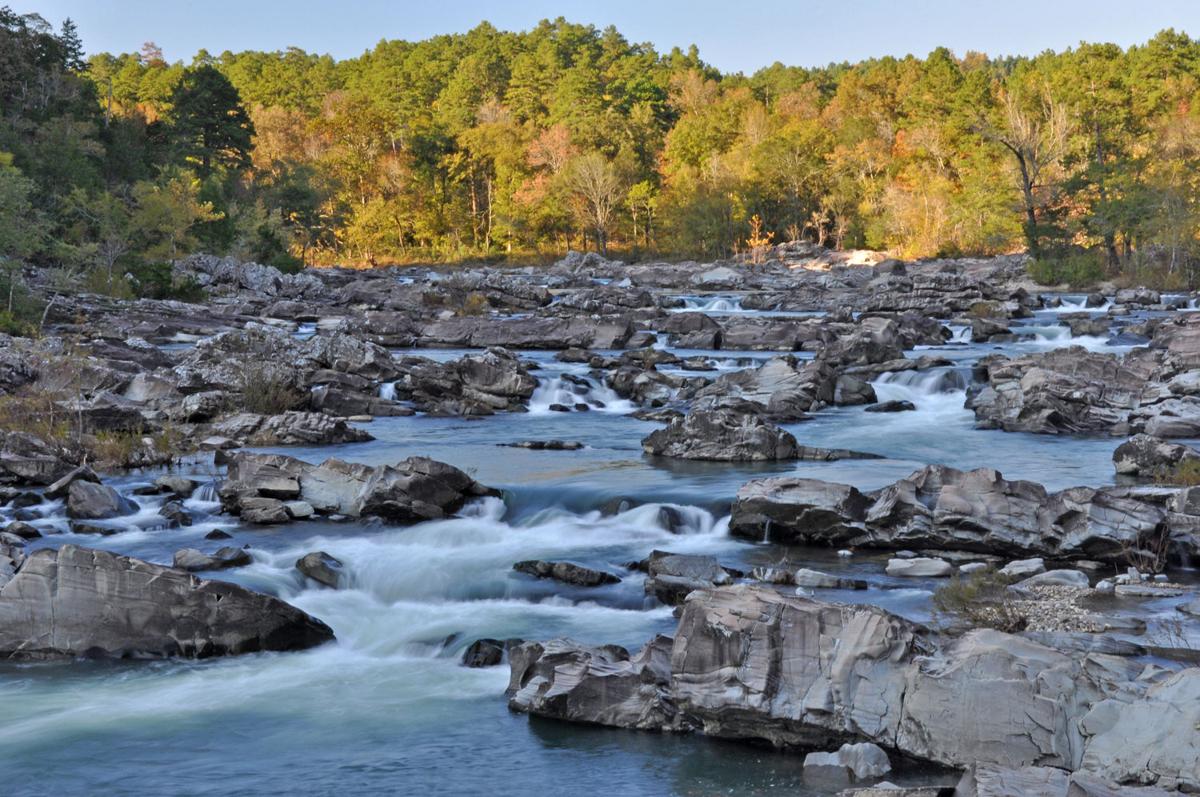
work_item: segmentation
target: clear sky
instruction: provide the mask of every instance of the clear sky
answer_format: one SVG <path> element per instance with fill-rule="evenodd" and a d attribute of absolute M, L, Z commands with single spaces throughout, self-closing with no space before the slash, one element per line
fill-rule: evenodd
<path fill-rule="evenodd" d="M 1 0 L 19 13 L 38 12 L 57 26 L 66 16 L 76 20 L 88 51 L 134 52 L 148 39 L 160 44 L 168 60 L 189 60 L 197 50 L 279 49 L 292 45 L 341 58 L 356 56 L 383 38 L 416 40 L 436 34 L 466 31 L 484 19 L 505 30 L 524 30 L 543 18 L 563 16 L 571 21 L 616 26 L 629 40 L 654 43 L 660 51 L 696 43 L 703 58 L 724 71 L 752 71 L 776 61 L 791 65 L 810 66 L 883 55 L 925 54 L 942 44 L 961 54 L 973 49 L 990 55 L 1027 54 L 1072 46 L 1082 40 L 1136 44 L 1169 26 L 1200 37 L 1200 0 L 758 0 L 749 3 L 736 0 L 520 0 L 423 0 L 5 0 Z"/>

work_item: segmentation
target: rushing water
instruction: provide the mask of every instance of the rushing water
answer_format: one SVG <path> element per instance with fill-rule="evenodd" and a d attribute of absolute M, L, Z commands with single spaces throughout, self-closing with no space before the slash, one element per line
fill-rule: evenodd
<path fill-rule="evenodd" d="M 1114 440 L 1047 437 L 978 430 L 963 404 L 973 361 L 997 350 L 1022 353 L 1081 343 L 1095 350 L 1115 350 L 1106 339 L 1072 339 L 1047 310 L 1017 327 L 1022 339 L 998 346 L 970 343 L 969 327 L 954 327 L 949 343 L 919 352 L 945 357 L 955 364 L 926 371 L 882 375 L 873 384 L 880 400 L 911 400 L 916 410 L 892 414 L 867 413 L 860 407 L 829 409 L 789 428 L 804 444 L 869 450 L 885 459 L 755 466 L 652 460 L 643 455 L 639 440 L 658 425 L 629 418 L 632 407 L 583 366 L 558 363 L 551 352 L 522 352 L 540 365 L 530 412 L 477 419 L 415 417 L 378 419 L 367 426 L 377 440 L 365 444 L 279 450 L 312 461 L 332 456 L 376 465 L 419 454 L 450 462 L 506 493 L 468 506 L 459 517 L 402 528 L 376 522 L 311 522 L 275 528 L 249 528 L 217 513 L 212 466 L 193 462 L 185 470 L 208 484 L 186 503 L 196 524 L 169 530 L 157 514 L 160 498 L 137 497 L 139 511 L 112 524 L 120 531 L 108 537 L 70 535 L 58 501 L 32 508 L 36 524 L 53 533 L 36 544 L 75 542 L 167 563 L 179 547 L 215 548 L 203 535 L 220 528 L 253 552 L 253 564 L 218 576 L 277 595 L 330 624 L 338 642 L 304 653 L 251 655 L 210 662 L 73 663 L 0 668 L 0 746 L 5 764 L 4 795 L 91 793 L 162 795 L 559 793 L 817 795 L 831 791 L 803 780 L 800 756 L 694 737 L 672 737 L 571 726 L 510 715 L 503 700 L 508 668 L 466 669 L 456 662 L 477 637 L 544 639 L 559 636 L 635 647 L 674 626 L 671 610 L 646 601 L 640 575 L 626 567 L 655 549 L 711 554 L 733 567 L 788 563 L 868 580 L 868 592 L 822 591 L 831 600 L 868 601 L 917 620 L 928 620 L 933 582 L 884 576 L 882 554 L 839 558 L 833 552 L 750 544 L 728 536 L 728 507 L 740 484 L 756 476 L 791 473 L 877 488 L 933 461 L 963 468 L 986 466 L 1054 488 L 1111 482 Z M 532 558 L 573 561 L 622 576 L 620 583 L 588 591 L 514 574 L 512 562 Z M 341 590 L 319 588 L 299 577 L 294 562 L 315 549 L 344 561 L 348 580 Z M 768 353 L 692 351 L 725 372 L 773 356 Z M 574 440 L 586 446 L 578 451 L 532 451 L 500 445 L 530 439 Z M 735 296 L 693 299 L 711 312 L 743 313 Z M 136 473 L 111 482 L 127 493 L 154 475 Z M 416 352 L 445 361 L 465 351 Z M 924 774 L 901 772 L 889 779 L 908 783 Z"/>

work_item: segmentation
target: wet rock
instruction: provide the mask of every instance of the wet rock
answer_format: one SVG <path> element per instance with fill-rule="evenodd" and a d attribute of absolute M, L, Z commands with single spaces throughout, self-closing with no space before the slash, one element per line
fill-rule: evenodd
<path fill-rule="evenodd" d="M 53 500 L 61 499 L 68 496 L 70 487 L 73 482 L 81 480 L 99 484 L 102 479 L 89 467 L 85 465 L 73 469 L 68 473 L 47 487 L 44 493 L 45 498 Z"/>
<path fill-rule="evenodd" d="M 106 485 L 84 480 L 77 480 L 70 483 L 67 500 L 67 514 L 70 518 L 88 520 L 109 519 L 130 514 L 137 510 L 137 506 L 132 502 L 124 498 L 114 489 Z"/>
<path fill-rule="evenodd" d="M 1171 442 L 1144 434 L 1140 434 L 1132 437 L 1114 451 L 1113 460 L 1116 472 L 1123 475 L 1153 477 L 1165 476 L 1182 463 L 1200 461 L 1200 453 L 1189 446 Z"/>
<path fill-rule="evenodd" d="M 1160 364 L 1154 352 L 1132 353 L 1124 357 L 1090 352 L 1081 347 L 1074 346 L 1043 353 L 984 361 L 987 378 L 985 387 L 969 397 L 968 408 L 973 410 L 979 427 L 1050 434 L 1071 433 L 1128 434 L 1132 427 L 1146 422 L 1133 417 L 1144 401 L 1156 397 L 1146 393 L 1153 382 L 1152 377 Z M 1156 406 L 1148 412 L 1157 416 L 1168 408 Z M 1151 431 L 1148 422 L 1146 432 L 1163 436 L 1177 436 Z"/>
<path fill-rule="evenodd" d="M 71 471 L 75 466 L 64 457 L 64 451 L 29 433 L 11 431 L 0 436 L 0 480 L 10 483 L 34 485 L 50 485 Z"/>
<path fill-rule="evenodd" d="M 214 554 L 206 554 L 194 548 L 183 549 L 175 552 L 173 559 L 173 567 L 190 572 L 223 570 L 247 565 L 251 563 L 252 559 L 249 553 L 244 549 L 229 546 L 218 549 Z"/>
<path fill-rule="evenodd" d="M 867 582 L 862 580 L 845 578 L 806 568 L 802 568 L 793 573 L 792 582 L 797 586 L 807 588 L 842 589 L 864 590 L 868 588 Z"/>
<path fill-rule="evenodd" d="M 161 506 L 158 511 L 159 515 L 166 519 L 171 527 L 183 527 L 192 525 L 192 518 L 179 501 L 168 501 Z"/>
<path fill-rule="evenodd" d="M 644 587 L 647 595 L 652 595 L 664 604 L 678 605 L 694 590 L 710 588 L 731 583 L 733 579 L 720 565 L 715 558 L 709 556 L 677 554 L 656 550 L 651 553 L 647 561 L 647 576 Z"/>
<path fill-rule="evenodd" d="M 232 536 L 226 532 L 219 529 L 216 529 L 205 535 L 205 539 L 210 540 L 223 540 L 232 539 Z"/>
<path fill-rule="evenodd" d="M 527 642 L 509 650 L 511 674 L 507 691 L 510 709 L 564 720 L 648 730 L 658 730 L 675 725 L 677 709 L 662 693 L 670 674 L 671 639 L 659 636 L 635 655 L 620 646 L 583 647 L 569 641 Z M 601 700 L 578 700 L 575 695 L 589 692 L 605 697 Z"/>
<path fill-rule="evenodd" d="M 918 557 L 899 559 L 892 559 L 888 561 L 886 571 L 888 575 L 896 577 L 904 577 L 925 578 L 948 577 L 953 573 L 954 569 L 950 563 L 938 558 Z"/>
<path fill-rule="evenodd" d="M 412 457 L 392 466 L 370 466 L 329 459 L 317 466 L 288 456 L 243 453 L 231 455 L 226 479 L 218 491 L 224 510 L 237 514 L 248 499 L 273 498 L 279 501 L 301 499 L 322 515 L 336 514 L 352 517 L 377 516 L 395 522 L 414 522 L 445 517 L 473 498 L 498 495 L 497 491 L 481 485 L 457 468 L 425 458 Z M 287 513 L 282 504 L 277 509 Z"/>
<path fill-rule="evenodd" d="M 683 418 L 672 422 L 667 428 L 653 432 L 642 441 L 643 449 L 648 454 L 673 458 L 718 461 L 764 461 L 794 459 L 797 453 L 797 444 L 794 436 L 758 416 L 724 411 L 693 411 Z"/>
<path fill-rule="evenodd" d="M 115 526 L 105 524 L 74 520 L 69 523 L 70 533 L 85 535 L 110 536 L 117 533 L 122 530 Z"/>
<path fill-rule="evenodd" d="M 849 374 L 843 374 L 836 380 L 833 400 L 834 404 L 840 406 L 872 404 L 878 400 L 874 389 L 870 383 Z"/>
<path fill-rule="evenodd" d="M 502 663 L 507 652 L 516 647 L 523 644 L 523 640 L 514 638 L 503 640 L 484 638 L 475 641 L 464 651 L 461 660 L 461 665 L 470 668 L 481 668 L 495 666 Z"/>
<path fill-rule="evenodd" d="M 296 561 L 296 569 L 305 576 L 323 585 L 334 588 L 338 588 L 343 570 L 343 563 L 334 557 L 322 551 L 317 551 L 305 555 Z"/>
<path fill-rule="evenodd" d="M 913 411 L 917 408 L 912 402 L 905 400 L 893 400 L 879 403 L 866 407 L 864 411 L 876 413 L 889 413 L 909 411 Z"/>
<path fill-rule="evenodd" d="M 753 481 L 740 488 L 734 507 L 730 530 L 734 535 L 755 540 L 767 539 L 786 544 L 808 543 L 825 544 L 856 538 L 863 534 L 865 518 L 872 501 L 852 486 L 835 484 L 818 480 L 780 477 Z"/>
<path fill-rule="evenodd" d="M 334 445 L 369 441 L 375 438 L 367 432 L 349 425 L 344 418 L 335 417 L 319 412 L 307 412 L 291 411 L 279 415 L 265 416 L 254 431 L 239 436 L 247 438 L 250 444 L 263 446 L 290 445 Z"/>
<path fill-rule="evenodd" d="M 971 341 L 976 342 L 986 342 L 1010 336 L 1012 332 L 1005 323 L 993 319 L 978 317 L 971 319 Z"/>
<path fill-rule="evenodd" d="M 33 552 L 0 590 L 0 658 L 26 660 L 86 657 L 132 658 L 173 657 L 203 658 L 271 650 L 282 651 L 305 649 L 334 639 L 331 630 L 319 621 L 277 599 L 231 584 L 199 579 L 184 572 L 101 551 L 65 545 L 56 550 L 44 549 Z"/>
<path fill-rule="evenodd" d="M 259 496 L 248 496 L 240 500 L 239 507 L 239 515 L 244 522 L 259 525 L 270 525 L 291 522 L 292 517 L 283 501 L 274 498 Z"/>
<path fill-rule="evenodd" d="M 284 508 L 291 519 L 298 520 L 309 519 L 315 515 L 315 510 L 308 502 L 295 500 L 297 501 L 287 501 L 283 503 Z"/>
<path fill-rule="evenodd" d="M 1007 564 L 998 571 L 1000 575 L 1011 578 L 1027 578 L 1042 573 L 1046 571 L 1044 560 L 1040 558 L 1033 558 L 1031 559 L 1014 561 Z"/>
<path fill-rule="evenodd" d="M 199 486 L 198 482 L 192 479 L 168 474 L 155 478 L 154 485 L 160 492 L 169 493 L 180 499 L 186 499 L 191 497 Z"/>
<path fill-rule="evenodd" d="M 844 744 L 835 752 L 819 752 L 809 753 L 804 760 L 804 773 L 806 777 L 813 775 L 820 777 L 834 776 L 849 781 L 858 781 L 882 777 L 891 771 L 891 765 L 886 752 L 875 744 L 866 742 L 855 744 Z"/>
<path fill-rule="evenodd" d="M 3 528 L 4 533 L 12 535 L 24 540 L 30 540 L 39 538 L 43 536 L 41 532 L 35 527 L 28 523 L 20 521 L 14 521 Z"/>
<path fill-rule="evenodd" d="M 510 447 L 534 450 L 571 451 L 583 449 L 585 444 L 575 441 L 549 440 L 529 440 L 517 442 L 497 444 L 503 447 Z"/>
<path fill-rule="evenodd" d="M 1015 584 L 1013 588 L 1020 589 L 1036 586 L 1053 585 L 1087 588 L 1090 584 L 1088 576 L 1079 570 L 1056 569 L 1042 572 L 1027 577 Z M 1010 577 L 1021 577 L 1005 568 L 999 572 Z"/>
<path fill-rule="evenodd" d="M 313 390 L 310 399 L 310 404 L 313 409 L 332 416 L 353 416 L 368 415 L 372 417 L 399 417 L 415 415 L 415 410 L 388 399 L 351 390 L 325 385 Z"/>
<path fill-rule="evenodd" d="M 804 418 L 807 411 L 833 402 L 837 375 L 836 370 L 824 360 L 801 362 L 790 355 L 771 359 L 759 367 L 724 374 L 696 393 L 693 410 L 717 409 L 733 400 L 755 404 L 760 414 L 773 420 L 784 422 Z"/>
<path fill-rule="evenodd" d="M 1161 546 L 1169 530 L 1166 511 L 1158 503 L 1129 488 L 1071 488 L 1050 494 L 1037 483 L 1006 480 L 995 470 L 960 471 L 942 466 L 927 466 L 908 477 L 866 496 L 852 487 L 815 480 L 780 477 L 751 481 L 742 487 L 733 506 L 730 529 L 734 535 L 756 540 L 766 537 L 776 541 L 899 549 L 910 546 L 936 550 L 1113 560 L 1125 558 L 1129 550 Z"/>
<path fill-rule="evenodd" d="M 568 562 L 553 562 L 538 560 L 519 561 L 513 565 L 513 570 L 541 579 L 550 579 L 575 586 L 593 587 L 616 583 L 620 581 L 618 577 L 609 573 L 585 567 Z"/>
<path fill-rule="evenodd" d="M 1131 707 L 1144 706 L 1144 689 L 1132 683 L 1144 668 L 1108 660 L 1104 667 L 1019 637 L 990 630 L 976 630 L 954 639 L 940 639 L 922 627 L 874 607 L 837 605 L 784 594 L 773 588 L 748 584 L 694 591 L 684 604 L 674 639 L 661 641 L 660 664 L 647 673 L 645 651 L 634 668 L 624 650 L 608 652 L 564 642 L 527 644 L 513 654 L 510 707 L 553 718 L 656 730 L 700 730 L 710 735 L 813 749 L 833 738 L 857 738 L 920 760 L 962 768 L 980 763 L 1008 767 L 1043 765 L 1066 770 L 1080 767 L 1080 754 L 1105 733 L 1098 721 L 1091 730 L 1083 718 L 1103 699 Z M 1162 753 L 1152 772 L 1173 772 L 1188 764 L 1192 734 L 1176 734 L 1177 740 Z M 1200 705 L 1178 693 L 1176 705 Z M 626 689 L 606 689 L 607 683 L 627 685 Z"/>

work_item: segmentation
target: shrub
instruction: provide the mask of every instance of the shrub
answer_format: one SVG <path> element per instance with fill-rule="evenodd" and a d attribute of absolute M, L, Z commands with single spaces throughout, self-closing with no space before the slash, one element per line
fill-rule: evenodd
<path fill-rule="evenodd" d="M 1031 263 L 1028 270 L 1032 279 L 1040 285 L 1055 285 L 1066 284 L 1074 289 L 1087 289 L 1104 279 L 1105 273 L 1103 265 L 1099 257 L 1094 253 L 1084 251 L 1053 256 L 1045 256 Z"/>
<path fill-rule="evenodd" d="M 1014 632 L 1024 629 L 1025 620 L 1012 606 L 1007 588 L 1011 582 L 1009 578 L 991 570 L 984 570 L 966 577 L 956 576 L 934 592 L 933 605 L 937 613 L 957 617 L 975 627 L 988 627 L 1008 632 Z"/>
<path fill-rule="evenodd" d="M 1195 486 L 1200 485 L 1200 459 L 1188 459 L 1180 462 L 1174 466 L 1155 474 L 1155 481 L 1161 484 L 1179 486 Z"/>
<path fill-rule="evenodd" d="M 130 268 L 128 272 L 129 282 L 137 296 L 144 298 L 177 300 L 192 303 L 198 303 L 205 300 L 206 294 L 203 288 L 190 277 L 178 277 L 174 275 L 171 264 L 163 262 L 141 263 Z"/>
<path fill-rule="evenodd" d="M 266 415 L 275 415 L 298 408 L 308 396 L 296 387 L 284 368 L 268 366 L 251 367 L 244 372 L 241 386 L 243 407 L 246 411 Z"/>
<path fill-rule="evenodd" d="M 1001 303 L 993 301 L 980 301 L 972 304 L 968 311 L 969 316 L 977 318 L 1007 318 L 1007 313 Z"/>
<path fill-rule="evenodd" d="M 462 305 L 458 310 L 457 314 L 463 316 L 480 316 L 485 314 L 489 310 L 490 306 L 487 298 L 484 294 L 477 292 L 473 292 L 467 295 Z"/>

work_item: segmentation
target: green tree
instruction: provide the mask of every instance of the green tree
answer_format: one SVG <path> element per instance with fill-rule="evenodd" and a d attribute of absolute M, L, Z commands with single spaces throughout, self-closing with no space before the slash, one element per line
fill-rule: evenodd
<path fill-rule="evenodd" d="M 217 167 L 239 172 L 250 165 L 254 127 L 235 87 L 218 69 L 208 64 L 186 70 L 171 96 L 170 135 L 176 152 L 181 161 L 192 165 L 202 177 L 211 174 Z"/>

